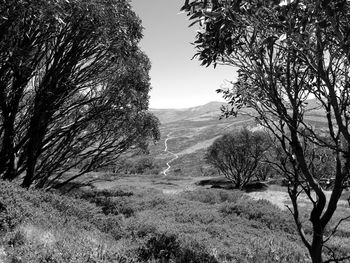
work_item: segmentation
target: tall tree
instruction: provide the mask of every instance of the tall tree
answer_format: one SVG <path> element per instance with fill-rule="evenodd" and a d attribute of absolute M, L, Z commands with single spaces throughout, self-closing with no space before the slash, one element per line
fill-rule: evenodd
<path fill-rule="evenodd" d="M 39 1 L 27 0 L 21 1 L 3 0 L 0 9 L 0 54 L 1 58 L 0 75 L 1 132 L 0 173 L 4 179 L 12 180 L 24 172 L 23 186 L 28 187 L 34 183 L 38 186 L 42 186 L 59 178 L 65 170 L 83 159 L 89 159 L 89 164 L 83 169 L 82 173 L 106 162 L 109 156 L 117 156 L 139 140 L 158 137 L 157 127 L 158 123 L 147 111 L 148 105 L 149 79 L 148 75 L 150 64 L 147 58 L 139 49 L 137 45 L 142 36 L 140 20 L 131 9 L 129 2 L 116 0 L 88 1 L 79 0 Z M 61 165 L 69 163 L 68 167 Z"/>
<path fill-rule="evenodd" d="M 218 64 L 225 64 L 233 66 L 238 70 L 238 78 L 228 90 L 219 90 L 233 107 L 226 108 L 225 115 L 233 115 L 244 107 L 253 108 L 257 121 L 270 130 L 280 144 L 282 151 L 281 162 L 276 164 L 292 181 L 288 191 L 293 205 L 290 209 L 302 240 L 309 252 L 313 262 L 324 262 L 324 256 L 328 257 L 327 262 L 347 260 L 350 256 L 335 253 L 330 241 L 339 224 L 331 232 L 326 229 L 336 210 L 338 202 L 350 176 L 350 117 L 348 107 L 350 102 L 349 77 L 350 33 L 348 23 L 350 16 L 350 2 L 343 0 L 328 1 L 314 0 L 310 1 L 298 0 L 255 0 L 251 1 L 239 0 L 187 0 L 183 8 L 194 22 L 202 24 L 202 30 L 197 33 L 195 44 L 197 49 L 196 55 L 203 65 Z M 313 150 L 320 147 L 331 153 L 335 166 L 331 171 L 335 181 L 328 199 L 318 179 L 317 170 L 313 164 L 313 158 L 308 157 Z M 311 237 L 306 234 L 301 220 L 299 203 L 300 193 L 305 193 L 313 207 L 309 217 L 313 228 Z M 307 104 L 309 98 L 314 98 L 316 102 L 315 107 L 326 116 L 326 126 L 321 130 L 316 130 L 305 117 L 310 109 Z"/>
<path fill-rule="evenodd" d="M 0 174 L 4 174 L 4 178 L 13 178 L 15 175 L 15 152 L 18 150 L 15 144 L 16 117 L 20 109 L 21 100 L 24 95 L 26 87 L 33 75 L 44 55 L 43 50 L 46 38 L 50 37 L 51 25 L 43 22 L 46 15 L 45 9 L 46 5 L 42 0 L 35 3 L 14 1 L 2 1 L 0 7 L 1 16 L 0 21 L 0 84 L 1 130 L 0 134 L 2 138 L 0 156 Z M 44 5 L 40 9 L 40 4 Z"/>

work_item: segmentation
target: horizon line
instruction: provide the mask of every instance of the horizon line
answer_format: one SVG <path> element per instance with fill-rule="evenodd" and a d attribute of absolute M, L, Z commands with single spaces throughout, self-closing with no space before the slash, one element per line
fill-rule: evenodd
<path fill-rule="evenodd" d="M 209 101 L 203 104 L 196 104 L 192 106 L 188 106 L 174 107 L 153 107 L 149 106 L 149 110 L 179 110 L 193 108 L 202 106 L 213 103 L 218 103 L 227 104 L 227 102 L 223 101 L 218 101 L 214 100 L 216 101 Z"/>

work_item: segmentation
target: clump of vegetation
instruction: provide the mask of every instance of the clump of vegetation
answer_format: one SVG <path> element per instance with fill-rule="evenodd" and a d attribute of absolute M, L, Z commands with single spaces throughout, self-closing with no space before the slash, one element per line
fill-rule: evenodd
<path fill-rule="evenodd" d="M 95 204 L 102 209 L 102 212 L 106 215 L 112 214 L 113 215 L 119 215 L 121 214 L 127 217 L 134 215 L 135 209 L 127 198 L 133 195 L 133 193 L 129 192 L 118 191 L 114 192 L 102 191 L 94 191 L 92 192 L 85 193 L 80 197 L 87 200 L 90 202 Z"/>
<path fill-rule="evenodd" d="M 139 249 L 138 254 L 139 259 L 143 262 L 148 262 L 149 260 L 153 260 L 156 262 L 179 262 L 202 263 L 218 263 L 218 261 L 215 257 L 204 250 L 200 244 L 198 244 L 196 249 L 183 248 L 180 244 L 176 235 L 163 233 L 163 234 L 152 236 L 147 242 L 144 246 Z"/>
<path fill-rule="evenodd" d="M 204 203 L 213 204 L 217 204 L 225 202 L 235 203 L 236 202 L 241 198 L 242 198 L 243 194 L 241 191 L 231 191 L 216 189 L 204 189 L 200 188 L 193 191 L 188 191 L 183 193 L 181 196 L 188 200 L 194 201 L 198 201 Z"/>
<path fill-rule="evenodd" d="M 206 161 L 220 171 L 228 179 L 233 183 L 235 188 L 242 189 L 253 179 L 260 179 L 262 171 L 268 172 L 264 163 L 267 157 L 267 151 L 271 146 L 271 142 L 267 134 L 261 131 L 253 132 L 245 128 L 238 132 L 226 134 L 214 141 L 214 143 L 208 148 L 206 156 Z"/>
<path fill-rule="evenodd" d="M 163 235 L 154 236 L 150 238 L 144 246 L 140 248 L 138 253 L 140 260 L 147 261 L 151 259 L 159 260 L 161 262 L 169 262 L 171 258 L 175 258 L 177 253 L 180 251 L 180 246 L 175 235 L 171 235 L 161 234 Z"/>
<path fill-rule="evenodd" d="M 154 175 L 159 174 L 162 168 L 161 168 L 157 162 L 154 157 L 152 157 L 145 155 L 138 155 L 140 156 L 135 156 L 128 158 L 124 160 L 119 164 L 118 171 L 128 174 L 135 174 L 142 175 L 140 174 L 149 175 Z"/>
<path fill-rule="evenodd" d="M 234 215 L 246 218 L 255 221 L 260 222 L 272 230 L 281 230 L 291 234 L 295 234 L 296 232 L 295 226 L 292 218 L 286 213 L 268 201 L 262 199 L 255 201 L 248 199 L 242 199 L 235 203 L 227 203 L 222 206 L 220 211 L 225 215 Z"/>

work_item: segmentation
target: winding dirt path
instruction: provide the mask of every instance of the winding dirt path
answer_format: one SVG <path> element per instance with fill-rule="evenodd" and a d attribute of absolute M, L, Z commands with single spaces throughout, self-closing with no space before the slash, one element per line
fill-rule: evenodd
<path fill-rule="evenodd" d="M 168 140 L 172 138 L 171 136 L 170 138 L 170 136 L 172 132 L 170 132 L 167 136 L 167 137 L 164 143 L 165 147 L 164 152 L 170 153 L 170 154 L 174 156 L 173 158 L 166 163 L 167 167 L 166 169 L 161 172 L 165 175 L 163 176 L 167 176 L 167 172 L 171 169 L 171 167 L 170 163 L 174 161 L 180 157 L 176 154 L 168 150 L 168 146 L 167 144 Z"/>

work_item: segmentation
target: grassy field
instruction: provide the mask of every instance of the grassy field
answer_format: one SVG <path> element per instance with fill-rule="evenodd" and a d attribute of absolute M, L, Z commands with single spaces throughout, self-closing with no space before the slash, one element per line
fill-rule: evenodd
<path fill-rule="evenodd" d="M 183 189 L 184 182 L 176 178 L 163 180 L 163 185 L 157 184 L 161 179 L 153 178 L 140 184 L 125 178 L 106 190 L 102 190 L 103 186 L 77 193 L 70 197 L 38 191 L 26 191 L 13 184 L 1 182 L 0 187 L 0 219 L 2 236 L 0 246 L 0 262 L 303 262 L 308 260 L 304 250 L 294 232 L 294 226 L 289 217 L 279 208 L 266 201 L 257 201 L 244 197 L 242 192 L 198 188 L 191 191 Z M 170 188 L 171 182 L 183 191 L 162 191 Z"/>
<path fill-rule="evenodd" d="M 194 184 L 201 178 L 145 176 L 137 177 L 133 176 L 95 183 L 93 188 L 86 188 L 64 197 L 58 193 L 47 193 L 35 190 L 26 191 L 13 184 L 0 182 L 0 262 L 164 262 L 309 262 L 307 254 L 297 235 L 291 216 L 283 207 L 265 200 L 274 195 L 283 198 L 284 188 L 273 186 L 266 192 L 245 194 L 244 192 L 202 188 Z M 345 221 L 331 246 L 346 254 L 350 251 L 349 229 L 350 221 Z M 350 210 L 341 204 L 337 217 L 344 216 Z M 288 200 L 284 200 L 281 204 L 288 204 Z"/>

